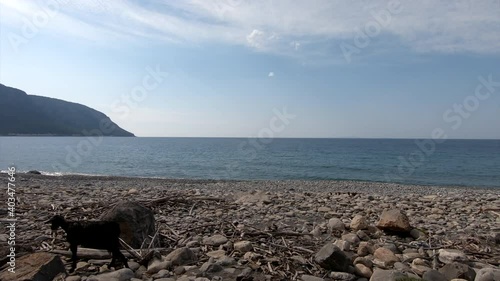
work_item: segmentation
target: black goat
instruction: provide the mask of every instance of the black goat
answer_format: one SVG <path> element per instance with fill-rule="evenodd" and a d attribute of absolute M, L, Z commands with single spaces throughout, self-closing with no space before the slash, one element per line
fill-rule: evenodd
<path fill-rule="evenodd" d="M 109 267 L 114 266 L 117 258 L 124 263 L 124 266 L 128 268 L 127 259 L 119 250 L 120 245 L 119 241 L 120 229 L 118 222 L 108 221 L 66 221 L 61 215 L 56 215 L 46 222 L 51 224 L 51 229 L 54 231 L 60 227 L 67 233 L 67 239 L 70 244 L 70 249 L 72 253 L 72 265 L 70 272 L 74 271 L 76 267 L 77 255 L 77 246 L 80 245 L 84 247 L 99 249 L 105 249 L 112 253 L 112 259 Z"/>

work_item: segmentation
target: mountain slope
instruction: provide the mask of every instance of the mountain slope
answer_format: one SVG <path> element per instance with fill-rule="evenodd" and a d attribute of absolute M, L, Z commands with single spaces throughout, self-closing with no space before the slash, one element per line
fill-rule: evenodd
<path fill-rule="evenodd" d="M 133 134 L 121 128 L 110 120 L 105 114 L 83 105 L 52 98 L 38 96 L 28 95 L 23 91 L 0 84 L 0 135 L 46 135 L 69 136 L 80 136 L 87 132 L 98 130 L 102 135 L 109 136 L 134 136 Z M 110 131 L 101 130 L 100 123 L 109 123 L 114 129 Z"/>

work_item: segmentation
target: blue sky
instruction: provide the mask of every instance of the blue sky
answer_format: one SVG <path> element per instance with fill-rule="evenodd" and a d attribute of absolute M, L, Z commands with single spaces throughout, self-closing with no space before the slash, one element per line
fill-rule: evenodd
<path fill-rule="evenodd" d="M 500 0 L 484 1 L 328 1 L 250 1 L 238 0 L 204 1 L 139 1 L 68 0 L 27 1 L 0 0 L 0 83 L 22 89 L 31 94 L 52 97 L 83 104 L 104 112 L 122 127 L 140 136 L 246 137 L 257 136 L 269 127 L 276 113 L 285 111 L 294 116 L 282 129 L 272 131 L 275 137 L 330 137 L 429 138 L 435 128 L 442 128 L 450 138 L 500 138 Z M 480 77 L 494 81 L 492 87 L 481 86 Z M 475 95 L 476 87 L 482 87 L 483 100 Z M 461 114 L 455 106 L 463 106 L 464 102 L 470 102 Z"/>

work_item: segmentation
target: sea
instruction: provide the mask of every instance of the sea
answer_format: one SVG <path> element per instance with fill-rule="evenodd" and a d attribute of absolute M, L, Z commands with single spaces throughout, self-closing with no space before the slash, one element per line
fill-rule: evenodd
<path fill-rule="evenodd" d="M 500 140 L 444 140 L 386 139 L 321 139 L 277 138 L 272 139 L 256 138 L 158 138 L 136 137 L 90 137 L 0 137 L 0 170 L 5 172 L 10 167 L 15 167 L 18 172 L 36 170 L 48 175 L 58 176 L 68 174 L 123 176 L 188 179 L 265 180 L 346 180 L 401 183 L 406 184 L 483 187 L 500 187 Z"/>

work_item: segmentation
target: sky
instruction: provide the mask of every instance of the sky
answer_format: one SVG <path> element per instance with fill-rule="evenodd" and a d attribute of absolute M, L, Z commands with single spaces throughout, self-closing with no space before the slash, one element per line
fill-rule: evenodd
<path fill-rule="evenodd" d="M 296 0 L 144 1 L 0 0 L 0 83 L 23 90 L 30 94 L 56 98 L 83 104 L 103 112 L 123 128 L 139 136 L 184 137 L 313 137 L 336 138 L 433 138 L 439 130 L 448 138 L 500 138 L 500 0 L 414 1 L 348 0 L 344 1 L 322 0 L 300 1 Z"/>

